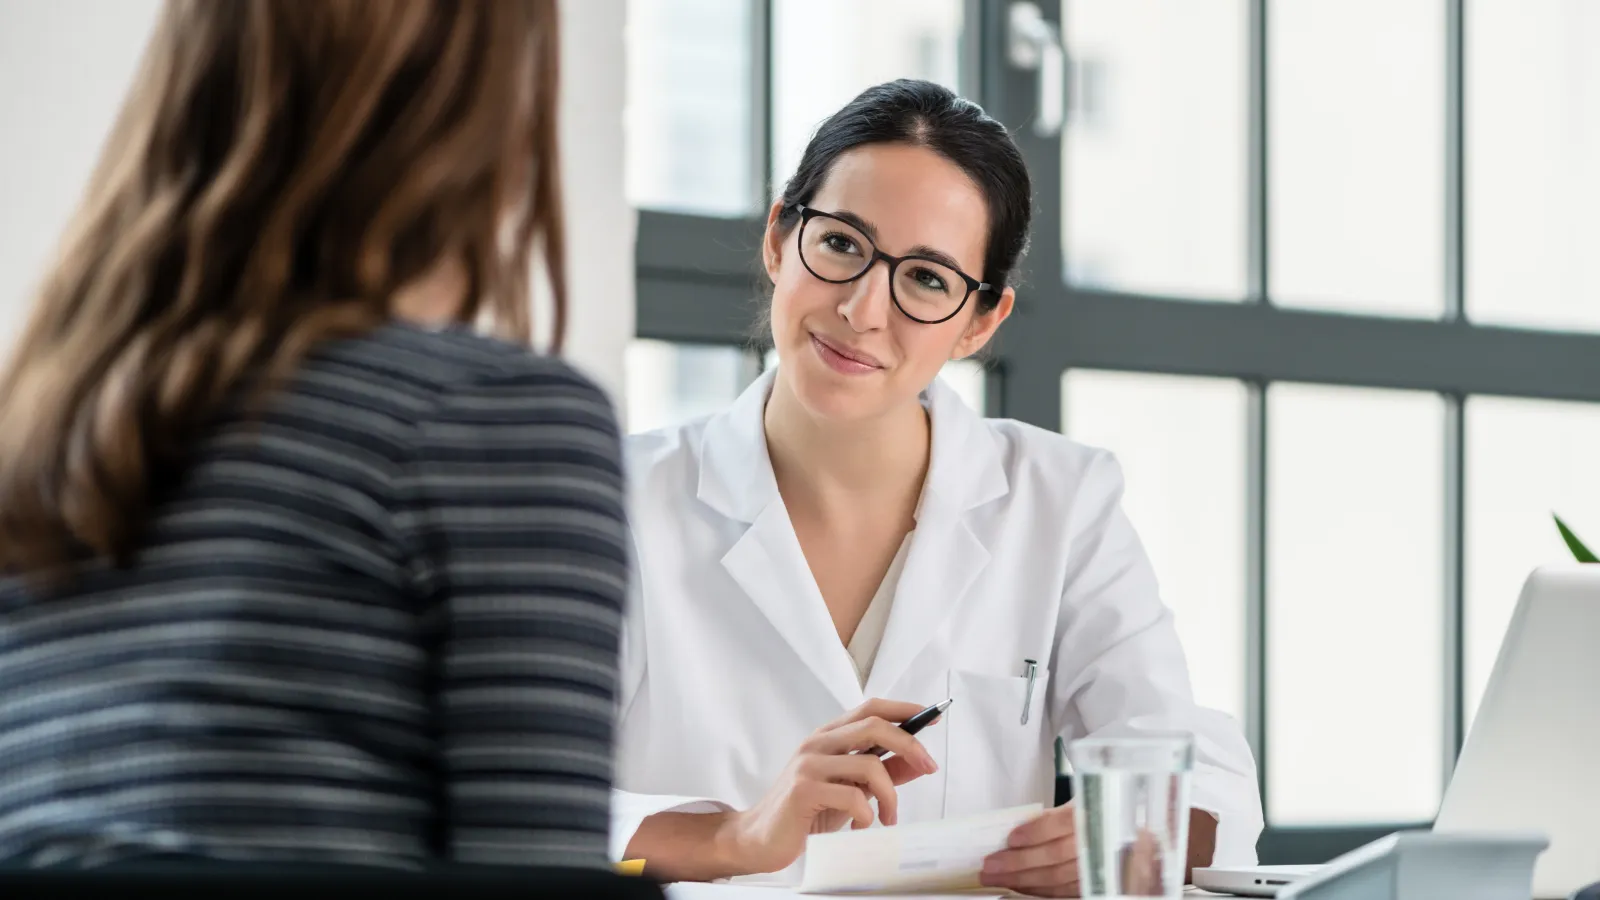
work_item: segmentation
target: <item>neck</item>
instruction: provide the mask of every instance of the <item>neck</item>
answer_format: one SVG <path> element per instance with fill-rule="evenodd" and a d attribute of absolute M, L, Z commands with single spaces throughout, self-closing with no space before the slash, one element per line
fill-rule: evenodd
<path fill-rule="evenodd" d="M 390 301 L 393 315 L 404 320 L 426 326 L 448 325 L 458 318 L 468 290 L 468 276 L 465 268 L 456 257 L 446 257 L 431 267 L 417 278 L 398 289 Z"/>
<path fill-rule="evenodd" d="M 791 511 L 858 514 L 863 510 L 893 511 L 909 520 L 922 491 L 931 449 L 931 426 L 927 412 L 915 399 L 870 420 L 842 423 L 818 419 L 803 407 L 790 389 L 780 368 L 763 415 L 768 450 L 778 487 Z"/>

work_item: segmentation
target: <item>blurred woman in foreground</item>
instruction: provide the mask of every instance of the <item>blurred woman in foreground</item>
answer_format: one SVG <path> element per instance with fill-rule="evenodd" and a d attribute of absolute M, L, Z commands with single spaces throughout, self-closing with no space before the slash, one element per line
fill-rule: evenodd
<path fill-rule="evenodd" d="M 554 0 L 169 1 L 114 132 L 0 385 L 0 860 L 79 867 L 152 857 L 413 866 L 432 860 L 604 866 L 617 641 L 627 568 L 618 435 L 604 395 L 562 363 L 530 353 L 529 262 L 542 259 L 550 278 L 555 348 L 564 325 L 563 229 L 556 154 L 557 32 Z M 476 336 L 464 326 L 490 323 L 499 340 Z"/>

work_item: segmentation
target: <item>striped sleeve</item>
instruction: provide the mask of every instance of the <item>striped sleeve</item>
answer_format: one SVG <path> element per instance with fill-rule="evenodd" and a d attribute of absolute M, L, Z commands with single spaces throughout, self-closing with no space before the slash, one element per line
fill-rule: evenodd
<path fill-rule="evenodd" d="M 404 479 L 407 537 L 420 559 L 415 576 L 435 605 L 437 674 L 435 693 L 440 752 L 441 850 L 459 861 L 511 865 L 606 865 L 619 640 L 628 564 L 619 430 L 610 404 L 599 389 L 554 360 L 530 360 L 527 368 L 454 387 L 419 427 L 417 454 Z"/>

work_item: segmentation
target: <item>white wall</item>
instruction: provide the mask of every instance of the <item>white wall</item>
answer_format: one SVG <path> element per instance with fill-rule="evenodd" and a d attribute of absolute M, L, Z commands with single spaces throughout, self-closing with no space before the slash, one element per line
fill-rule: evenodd
<path fill-rule="evenodd" d="M 159 0 L 0 0 L 0 354 L 4 354 L 24 323 L 33 292 L 80 195 L 117 112 L 159 8 Z"/>
<path fill-rule="evenodd" d="M 159 0 L 0 0 L 0 354 L 22 327 L 35 286 L 76 203 L 120 104 L 160 7 Z M 572 307 L 567 356 L 620 398 L 623 350 L 633 331 L 633 249 L 635 215 L 624 197 L 622 143 L 624 3 L 620 0 L 562 0 L 563 105 L 562 142 L 569 227 L 569 276 Z"/>
<path fill-rule="evenodd" d="M 562 147 L 568 236 L 569 326 L 565 356 L 601 383 L 611 394 L 621 409 L 624 399 L 623 355 L 634 330 L 634 256 L 637 215 L 625 196 L 623 141 L 625 0 L 562 0 Z"/>

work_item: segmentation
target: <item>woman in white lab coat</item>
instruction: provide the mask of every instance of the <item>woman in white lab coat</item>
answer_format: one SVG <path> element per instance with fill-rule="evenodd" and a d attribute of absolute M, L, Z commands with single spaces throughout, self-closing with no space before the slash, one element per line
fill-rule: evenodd
<path fill-rule="evenodd" d="M 1253 760 L 1236 722 L 1194 704 L 1182 649 L 1147 558 L 1119 505 L 1123 477 L 1112 456 L 1026 424 L 980 418 L 935 377 L 944 363 L 982 348 L 1013 308 L 1008 280 L 1025 246 L 1032 199 L 1025 164 L 1003 126 L 940 86 L 903 80 L 868 90 L 821 126 L 769 218 L 761 255 L 772 284 L 771 333 L 782 364 L 710 419 L 635 437 L 628 450 L 638 577 L 624 645 L 612 850 L 673 881 L 782 870 L 800 856 L 807 833 L 874 822 L 903 823 L 1052 800 L 1055 737 L 1185 731 L 1196 735 L 1191 861 L 1250 863 L 1262 819 Z M 1071 811 L 1063 807 L 1023 826 L 985 865 L 984 883 L 1044 895 L 1074 895 L 1078 887 Z M 947 696 L 955 701 L 943 720 L 911 739 L 892 724 Z M 887 763 L 854 752 L 877 744 L 897 752 Z"/>

